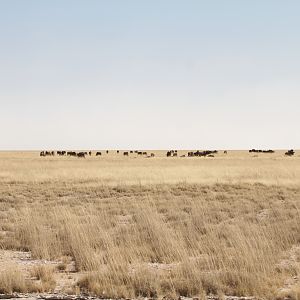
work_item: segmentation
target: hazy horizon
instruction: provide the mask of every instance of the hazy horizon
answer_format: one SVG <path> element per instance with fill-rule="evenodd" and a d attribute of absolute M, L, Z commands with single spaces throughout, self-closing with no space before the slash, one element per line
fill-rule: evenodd
<path fill-rule="evenodd" d="M 49 1 L 27 0 L 2 0 L 0 4 L 0 105 L 0 150 L 81 149 L 275 149 L 300 149 L 300 141 L 297 134 L 300 127 L 300 59 L 300 2 L 296 1 L 230 1 L 137 1 L 55 0 Z"/>

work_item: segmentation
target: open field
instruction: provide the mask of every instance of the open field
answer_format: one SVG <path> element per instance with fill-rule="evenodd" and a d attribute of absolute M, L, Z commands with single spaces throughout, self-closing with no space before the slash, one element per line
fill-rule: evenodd
<path fill-rule="evenodd" d="M 165 157 L 166 151 L 155 151 L 155 158 L 127 157 L 111 152 L 100 157 L 91 156 L 85 159 L 66 157 L 39 157 L 39 152 L 0 152 L 0 293 L 23 292 L 53 292 L 75 294 L 86 292 L 103 297 L 162 297 L 177 298 L 181 296 L 204 298 L 208 294 L 218 295 L 221 300 L 225 295 L 252 296 L 268 299 L 300 299 L 299 277 L 300 271 L 300 150 L 292 157 L 284 157 L 284 151 L 277 151 L 273 154 L 254 154 L 247 151 L 229 151 L 227 155 L 222 152 L 211 158 Z"/>
<path fill-rule="evenodd" d="M 205 184 L 224 183 L 257 183 L 281 185 L 289 185 L 300 184 L 300 150 L 292 157 L 286 157 L 283 151 L 277 151 L 273 154 L 254 154 L 247 151 L 229 151 L 227 155 L 222 151 L 213 158 L 207 157 L 179 157 L 166 158 L 166 151 L 150 151 L 155 153 L 155 158 L 138 157 L 131 153 L 129 157 L 124 157 L 121 152 L 111 151 L 107 154 L 103 153 L 101 157 L 95 157 L 95 150 L 92 156 L 82 159 L 75 157 L 39 157 L 39 152 L 0 152 L 0 182 L 52 182 L 57 181 L 71 183 L 77 182 L 100 185 L 137 185 L 156 184 L 193 183 Z M 188 153 L 186 151 L 179 151 L 179 155 Z"/>

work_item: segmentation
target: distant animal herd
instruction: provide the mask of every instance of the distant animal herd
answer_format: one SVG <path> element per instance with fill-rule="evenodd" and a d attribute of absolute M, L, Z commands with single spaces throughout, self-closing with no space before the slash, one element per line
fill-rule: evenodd
<path fill-rule="evenodd" d="M 71 151 L 41 151 L 40 154 L 41 157 L 52 156 L 58 155 L 59 156 L 71 156 L 75 157 L 84 158 L 87 156 L 92 156 L 92 151 L 79 152 Z M 125 156 L 129 156 L 129 155 L 134 153 L 138 155 L 139 156 L 151 157 L 155 157 L 155 154 L 153 153 L 148 154 L 147 152 L 143 151 L 137 151 L 130 150 L 132 151 L 124 151 L 123 154 Z M 107 150 L 103 152 L 97 151 L 95 154 L 95 156 L 102 156 L 102 154 L 109 154 L 109 150 Z M 118 154 L 121 152 L 118 150 L 115 152 Z"/>
<path fill-rule="evenodd" d="M 275 153 L 275 151 L 273 150 L 261 150 L 251 149 L 250 151 L 249 149 L 249 153 L 253 152 L 256 153 Z M 286 156 L 292 156 L 296 153 L 295 152 L 292 148 L 291 150 L 289 150 L 286 152 L 285 153 Z"/>
<path fill-rule="evenodd" d="M 39 153 L 41 157 L 52 156 L 58 155 L 59 156 L 69 156 L 73 157 L 84 158 L 87 156 L 92 156 L 92 151 L 79 152 L 71 151 L 43 151 Z M 180 155 L 180 157 L 214 157 L 215 154 L 219 154 L 217 150 L 208 150 L 202 151 L 196 150 L 198 151 L 191 151 L 186 154 Z M 128 151 L 123 151 L 123 156 L 138 155 L 138 156 L 150 158 L 155 157 L 155 153 L 150 153 L 143 151 L 132 150 Z M 275 150 L 263 150 L 251 149 L 248 153 L 275 153 Z M 166 157 L 178 157 L 178 150 L 170 150 L 166 152 Z M 285 152 L 285 156 L 293 156 L 296 152 L 292 149 Z M 102 154 L 109 154 L 109 150 L 103 152 L 97 151 L 94 156 L 102 156 Z M 120 154 L 119 149 L 115 153 Z M 226 154 L 228 153 L 226 150 L 222 152 Z"/>

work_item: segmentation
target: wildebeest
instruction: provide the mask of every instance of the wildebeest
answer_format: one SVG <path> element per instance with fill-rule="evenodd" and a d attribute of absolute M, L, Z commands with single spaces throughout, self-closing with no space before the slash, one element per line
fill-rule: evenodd
<path fill-rule="evenodd" d="M 147 152 L 142 152 L 143 155 L 147 155 Z"/>
<path fill-rule="evenodd" d="M 119 150 L 117 150 L 117 153 L 119 153 Z"/>
<path fill-rule="evenodd" d="M 96 156 L 101 156 L 102 153 L 100 152 L 96 152 Z"/>
<path fill-rule="evenodd" d="M 86 152 L 79 152 L 78 154 L 77 152 L 77 157 L 80 158 L 85 158 Z"/>
<path fill-rule="evenodd" d="M 142 155 L 144 153 L 140 151 L 137 152 L 138 155 Z"/>
<path fill-rule="evenodd" d="M 124 156 L 128 156 L 130 154 L 128 152 L 124 152 L 123 154 Z"/>
<path fill-rule="evenodd" d="M 188 156 L 191 157 L 195 156 L 200 157 L 206 156 L 214 154 L 216 154 L 219 152 L 216 150 L 212 150 L 214 151 L 209 150 L 201 151 L 197 150 L 196 152 L 188 152 Z"/>
<path fill-rule="evenodd" d="M 62 156 L 64 156 L 66 153 L 66 151 L 57 151 L 57 155 Z"/>
<path fill-rule="evenodd" d="M 131 155 L 133 152 L 134 151 L 130 151 Z"/>
<path fill-rule="evenodd" d="M 55 152 L 53 151 L 41 151 L 40 154 L 40 156 L 54 156 L 55 154 Z"/>
<path fill-rule="evenodd" d="M 227 151 L 225 149 L 224 154 L 227 154 Z"/>
<path fill-rule="evenodd" d="M 76 156 L 77 155 L 76 152 L 72 151 L 68 151 L 67 154 L 69 156 Z"/>
<path fill-rule="evenodd" d="M 292 156 L 296 153 L 295 152 L 292 148 L 291 150 L 289 150 L 286 152 L 285 153 L 286 156 Z"/>
<path fill-rule="evenodd" d="M 171 157 L 172 153 L 172 151 L 167 151 L 166 155 L 167 157 Z"/>
<path fill-rule="evenodd" d="M 89 156 L 93 155 L 92 154 L 91 150 L 90 152 L 89 150 Z"/>
<path fill-rule="evenodd" d="M 155 157 L 155 154 L 153 153 L 151 153 L 151 157 Z"/>
<path fill-rule="evenodd" d="M 275 151 L 270 149 L 268 150 L 264 150 L 258 149 L 260 150 L 255 149 L 251 149 L 250 151 L 249 149 L 249 153 L 253 153 L 251 152 L 256 153 L 274 153 Z"/>
<path fill-rule="evenodd" d="M 107 149 L 106 151 L 107 155 L 109 152 Z"/>

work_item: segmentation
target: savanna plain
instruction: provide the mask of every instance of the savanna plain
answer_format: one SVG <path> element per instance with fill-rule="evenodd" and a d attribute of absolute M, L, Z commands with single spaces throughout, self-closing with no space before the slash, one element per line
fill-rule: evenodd
<path fill-rule="evenodd" d="M 156 157 L 139 156 L 134 153 L 126 156 L 111 149 L 108 154 L 103 150 L 101 156 L 95 156 L 95 151 L 83 158 L 62 156 L 40 157 L 39 152 L 0 152 L 0 294 L 27 293 L 89 294 L 104 298 L 137 298 L 141 297 L 175 299 L 180 296 L 205 299 L 209 294 L 221 299 L 231 296 L 245 296 L 260 299 L 300 299 L 300 150 L 290 157 L 285 156 L 283 150 L 272 153 L 250 153 L 246 151 L 230 151 L 226 154 L 221 151 L 213 157 L 179 157 L 188 151 L 179 151 L 178 157 L 166 157 L 166 151 L 152 151 Z"/>

